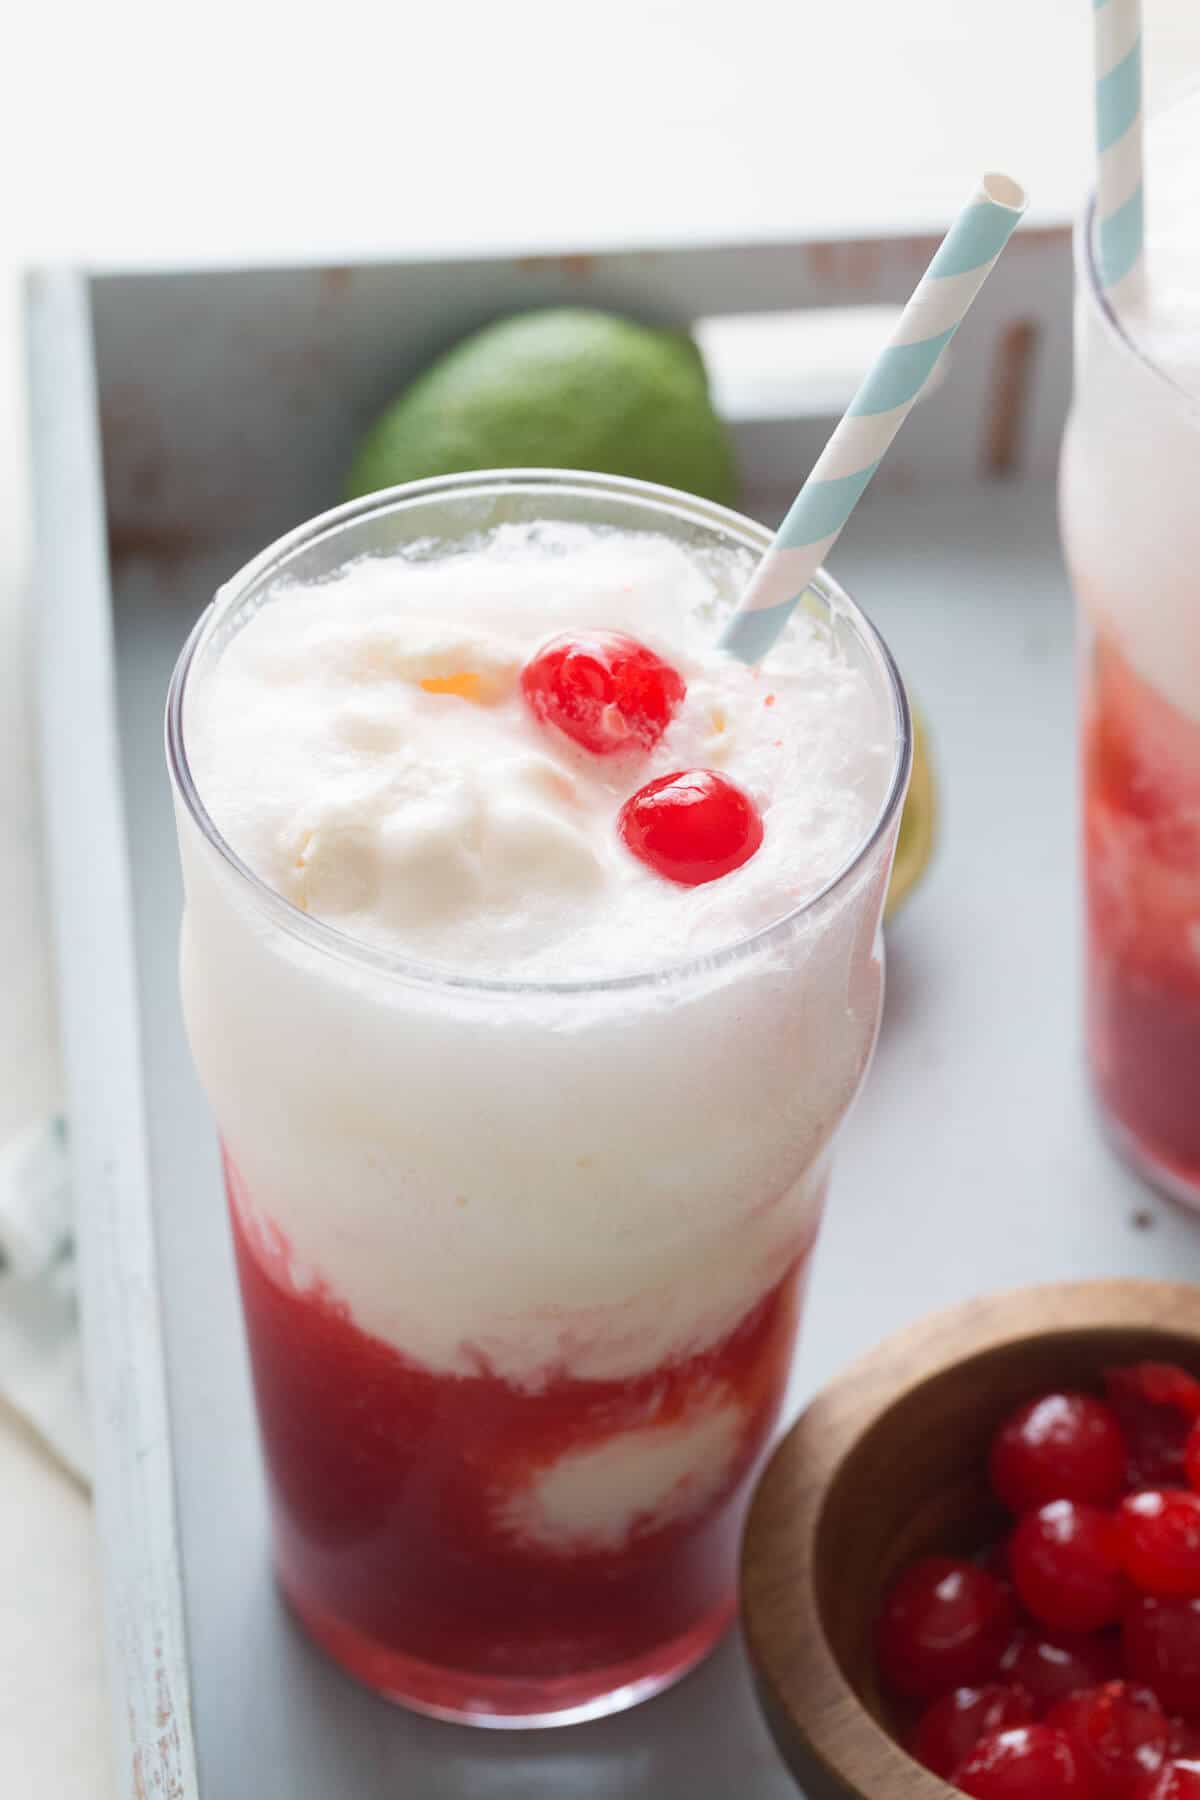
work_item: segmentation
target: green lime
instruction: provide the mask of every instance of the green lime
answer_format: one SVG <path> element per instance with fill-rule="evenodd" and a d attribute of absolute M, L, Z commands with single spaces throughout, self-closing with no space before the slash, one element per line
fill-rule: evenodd
<path fill-rule="evenodd" d="M 354 458 L 345 487 L 350 498 L 421 477 L 477 469 L 527 467 L 569 468 L 637 477 L 731 504 L 737 487 L 730 435 L 712 408 L 704 366 L 696 343 L 686 332 L 653 328 L 604 312 L 580 308 L 537 311 L 506 319 L 482 329 L 439 358 L 399 395 L 367 434 Z"/>
<path fill-rule="evenodd" d="M 927 735 L 922 721 L 913 709 L 913 762 L 909 788 L 901 820 L 894 863 L 885 908 L 885 918 L 891 918 L 923 876 L 931 857 L 935 841 L 937 805 Z"/>

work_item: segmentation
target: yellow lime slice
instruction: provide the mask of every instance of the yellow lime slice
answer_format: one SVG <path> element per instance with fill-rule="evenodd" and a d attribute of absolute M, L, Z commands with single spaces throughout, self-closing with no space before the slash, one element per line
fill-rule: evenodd
<path fill-rule="evenodd" d="M 892 917 L 921 879 L 931 858 L 936 836 L 936 793 L 924 724 L 913 709 L 913 764 L 910 784 L 900 825 L 895 859 L 885 907 L 885 920 Z"/>

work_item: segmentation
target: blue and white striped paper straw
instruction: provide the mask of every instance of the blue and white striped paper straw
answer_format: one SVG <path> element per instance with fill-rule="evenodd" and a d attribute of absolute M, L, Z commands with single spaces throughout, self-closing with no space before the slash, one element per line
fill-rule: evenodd
<path fill-rule="evenodd" d="M 722 634 L 721 646 L 746 663 L 759 663 L 774 644 L 808 584 L 834 543 L 931 373 L 990 272 L 1026 207 L 1025 195 L 1019 184 L 1000 174 L 986 174 L 948 232 L 902 314 L 892 338 L 866 376 L 799 493 Z"/>
<path fill-rule="evenodd" d="M 1144 228 L 1142 124 L 1142 41 L 1140 0 L 1093 0 L 1095 36 L 1095 105 L 1098 165 L 1094 222 L 1096 262 L 1102 286 L 1109 290 L 1138 270 L 1142 259 Z"/>

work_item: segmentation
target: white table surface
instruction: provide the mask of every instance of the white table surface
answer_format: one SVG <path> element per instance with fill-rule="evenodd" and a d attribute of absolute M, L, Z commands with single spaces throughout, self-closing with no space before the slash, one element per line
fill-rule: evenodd
<path fill-rule="evenodd" d="M 29 260 L 68 259 L 134 264 L 386 255 L 402 249 L 849 234 L 893 220 L 934 230 L 983 167 L 1006 167 L 1030 187 L 1034 219 L 1069 217 L 1088 177 L 1088 0 L 912 0 L 830 5 L 811 0 L 608 0 L 603 9 L 538 0 L 423 8 L 346 3 L 323 17 L 277 0 L 214 0 L 184 16 L 146 0 L 110 0 L 104 7 L 32 8 L 8 34 L 0 95 L 0 519 L 0 921 L 0 1136 L 51 1103 L 58 1089 L 52 998 L 42 922 L 23 604 L 27 517 L 16 271 Z M 0 1786 L 15 1799 L 105 1800 L 112 1795 L 88 1504 L 20 1424 L 0 1407 Z M 1151 97 L 1167 95 L 1200 68 L 1200 11 L 1193 0 L 1146 0 Z"/>

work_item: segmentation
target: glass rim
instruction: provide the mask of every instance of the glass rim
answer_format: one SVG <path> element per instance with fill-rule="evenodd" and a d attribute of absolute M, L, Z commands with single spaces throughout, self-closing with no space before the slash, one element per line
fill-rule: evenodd
<path fill-rule="evenodd" d="M 1096 259 L 1095 232 L 1093 228 L 1097 198 L 1093 192 L 1076 222 L 1073 234 L 1073 258 L 1077 288 L 1084 293 L 1101 326 L 1120 351 L 1142 366 L 1182 410 L 1194 416 L 1200 413 L 1200 402 L 1176 381 L 1133 336 L 1110 301 L 1101 281 Z"/>
<path fill-rule="evenodd" d="M 774 536 L 766 527 L 720 504 L 658 484 L 607 474 L 533 468 L 477 471 L 432 477 L 373 492 L 325 511 L 272 541 L 224 582 L 197 619 L 178 656 L 169 684 L 165 721 L 166 758 L 174 789 L 197 827 L 260 910 L 296 940 L 345 962 L 427 986 L 479 994 L 565 996 L 649 988 L 702 975 L 742 960 L 784 938 L 801 918 L 816 912 L 866 863 L 888 830 L 905 794 L 912 761 L 912 721 L 906 693 L 893 657 L 883 637 L 850 595 L 822 569 L 809 584 L 822 600 L 844 614 L 872 656 L 890 694 L 895 735 L 894 761 L 887 789 L 875 818 L 845 861 L 813 895 L 766 924 L 714 949 L 613 976 L 548 980 L 479 976 L 372 945 L 304 912 L 269 885 L 234 850 L 212 819 L 193 779 L 185 742 L 184 711 L 188 679 L 197 657 L 249 589 L 305 549 L 359 521 L 430 498 L 475 490 L 528 491 L 544 488 L 640 501 L 678 519 L 715 528 L 747 549 L 763 552 Z"/>

